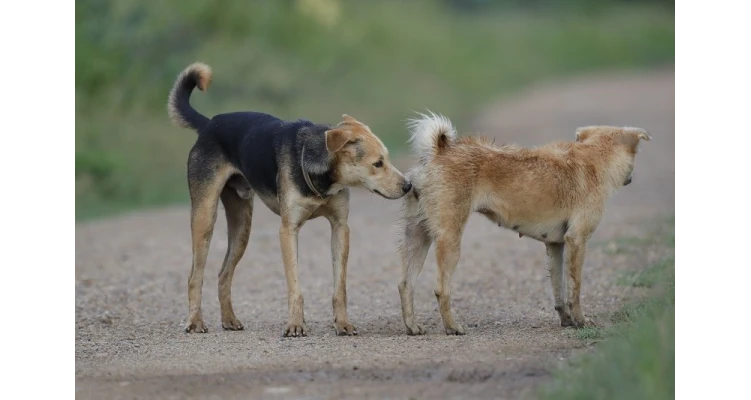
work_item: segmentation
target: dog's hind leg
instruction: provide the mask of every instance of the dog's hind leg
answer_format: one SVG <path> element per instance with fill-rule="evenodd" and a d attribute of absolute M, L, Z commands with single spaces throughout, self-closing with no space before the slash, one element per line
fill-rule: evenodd
<path fill-rule="evenodd" d="M 402 280 L 398 286 L 401 302 L 403 319 L 409 335 L 421 335 L 425 333 L 424 328 L 415 322 L 414 309 L 414 284 L 424 265 L 427 254 L 431 245 L 431 239 L 425 221 L 417 218 L 407 218 L 405 225 L 405 234 L 400 247 L 402 262 Z"/>
<path fill-rule="evenodd" d="M 451 305 L 451 280 L 460 257 L 461 241 L 463 230 L 468 218 L 470 208 L 468 204 L 464 205 L 460 199 L 442 199 L 442 207 L 438 207 L 438 220 L 435 229 L 431 225 L 431 231 L 437 233 L 435 239 L 436 247 L 435 251 L 438 269 L 437 282 L 435 293 L 447 335 L 461 335 L 465 334 L 464 328 L 455 321 Z"/>
<path fill-rule="evenodd" d="M 203 333 L 208 331 L 202 318 L 201 307 L 202 288 L 205 265 L 216 219 L 217 207 L 220 194 L 225 183 L 231 173 L 229 165 L 224 165 L 213 157 L 207 157 L 197 151 L 190 154 L 188 169 L 189 190 L 191 199 L 191 227 L 193 260 L 188 285 L 189 307 L 189 319 L 185 327 L 185 331 L 190 333 L 194 332 Z"/>
<path fill-rule="evenodd" d="M 455 321 L 451 305 L 451 280 L 460 256 L 461 240 L 461 234 L 454 232 L 447 232 L 436 239 L 436 256 L 438 267 L 437 285 L 435 293 L 447 335 L 465 335 L 464 328 Z"/>
<path fill-rule="evenodd" d="M 566 297 L 566 280 L 563 271 L 563 263 L 564 243 L 546 243 L 546 251 L 548 258 L 548 266 L 554 298 L 554 305 L 555 309 L 558 313 L 562 327 L 573 326 L 573 322 L 571 318 L 570 310 L 567 304 Z"/>
<path fill-rule="evenodd" d="M 232 280 L 235 268 L 245 252 L 250 234 L 253 206 L 253 196 L 252 191 L 243 192 L 246 198 L 240 197 L 235 188 L 226 186 L 221 195 L 221 200 L 224 206 L 227 220 L 228 238 L 228 249 L 218 278 L 218 290 L 221 312 L 222 327 L 226 330 L 243 330 L 243 325 L 234 315 L 231 299 L 231 290 Z"/>

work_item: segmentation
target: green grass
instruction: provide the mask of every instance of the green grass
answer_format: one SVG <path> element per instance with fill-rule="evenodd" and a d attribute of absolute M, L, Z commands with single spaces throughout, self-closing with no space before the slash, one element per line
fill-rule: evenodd
<path fill-rule="evenodd" d="M 675 222 L 673 214 L 669 216 L 659 216 L 650 221 L 645 223 L 647 230 L 652 232 L 646 237 L 625 236 L 606 241 L 595 241 L 591 243 L 592 247 L 604 248 L 604 252 L 609 255 L 624 255 L 631 254 L 636 251 L 640 251 L 649 246 L 660 246 L 673 248 L 676 240 L 672 231 Z M 621 283 L 627 286 L 628 276 L 624 276 Z M 638 274 L 649 273 L 640 270 Z"/>
<path fill-rule="evenodd" d="M 665 271 L 674 266 L 674 257 L 670 256 L 651 266 L 639 271 L 625 273 L 618 279 L 618 283 L 625 286 L 651 288 L 662 281 L 665 277 Z"/>
<path fill-rule="evenodd" d="M 429 109 L 449 115 L 461 130 L 486 102 L 540 80 L 603 69 L 637 67 L 674 62 L 674 10 L 641 2 L 632 3 L 580 1 L 543 9 L 492 6 L 464 11 L 451 10 L 439 1 L 317 1 L 319 14 L 308 14 L 300 1 L 215 1 L 77 0 L 76 5 L 76 215 L 78 219 L 131 208 L 187 200 L 185 176 L 186 155 L 196 136 L 193 132 L 172 127 L 166 115 L 166 96 L 178 72 L 197 59 L 214 67 L 214 83 L 207 93 L 197 92 L 191 102 L 206 115 L 235 110 L 260 110 L 291 119 L 302 117 L 333 124 L 345 112 L 365 122 L 396 152 L 406 144 L 405 119 L 415 110 Z M 329 23 L 324 15 L 335 15 Z"/>
<path fill-rule="evenodd" d="M 629 303 L 610 315 L 610 324 L 576 330 L 574 336 L 585 342 L 599 342 L 593 351 L 575 357 L 555 372 L 553 380 L 540 390 L 541 399 L 673 399 L 675 395 L 675 270 L 674 255 L 669 255 L 659 262 L 631 276 L 630 280 L 619 280 L 620 284 L 651 289 L 649 295 Z M 659 244 L 667 243 L 667 249 L 674 251 L 674 232 L 662 234 Z M 670 227 L 675 228 L 673 218 Z"/>

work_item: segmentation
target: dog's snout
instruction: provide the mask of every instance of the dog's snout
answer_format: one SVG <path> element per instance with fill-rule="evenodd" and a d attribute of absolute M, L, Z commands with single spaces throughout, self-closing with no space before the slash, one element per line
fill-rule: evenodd
<path fill-rule="evenodd" d="M 632 176 L 629 176 L 624 183 L 624 187 L 625 186 L 629 185 L 632 181 Z"/>
<path fill-rule="evenodd" d="M 412 186 L 411 182 L 407 181 L 403 184 L 402 189 L 404 193 L 408 193 L 412 188 Z"/>

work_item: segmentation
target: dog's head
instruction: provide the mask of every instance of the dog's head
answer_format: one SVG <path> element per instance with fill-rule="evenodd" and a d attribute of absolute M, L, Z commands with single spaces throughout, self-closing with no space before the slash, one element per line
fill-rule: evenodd
<path fill-rule="evenodd" d="M 332 164 L 338 183 L 348 186 L 360 186 L 389 199 L 397 199 L 409 192 L 412 186 L 402 173 L 390 163 L 388 150 L 377 136 L 372 133 L 369 127 L 349 115 L 344 114 L 340 123 L 325 132 L 326 147 L 333 160 Z"/>
<path fill-rule="evenodd" d="M 616 160 L 620 156 L 625 157 L 626 163 L 618 170 L 622 170 L 623 180 L 623 186 L 630 184 L 633 178 L 634 160 L 641 140 L 647 141 L 651 140 L 651 136 L 644 129 L 633 127 L 593 126 L 581 127 L 576 130 L 576 141 L 582 143 L 602 143 L 612 146 L 616 151 Z"/>

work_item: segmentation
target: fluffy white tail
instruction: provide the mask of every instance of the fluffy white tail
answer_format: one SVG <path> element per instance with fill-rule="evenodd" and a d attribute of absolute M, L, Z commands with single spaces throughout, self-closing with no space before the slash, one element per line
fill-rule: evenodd
<path fill-rule="evenodd" d="M 426 161 L 431 159 L 443 149 L 455 141 L 457 135 L 454 127 L 451 122 L 447 117 L 428 111 L 430 115 L 419 113 L 420 118 L 409 119 L 407 125 L 410 131 L 410 135 L 409 142 L 412 146 L 414 153 L 419 156 L 421 160 Z"/>

